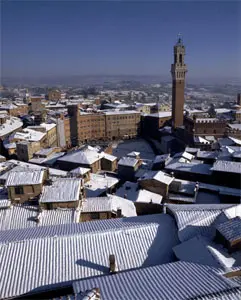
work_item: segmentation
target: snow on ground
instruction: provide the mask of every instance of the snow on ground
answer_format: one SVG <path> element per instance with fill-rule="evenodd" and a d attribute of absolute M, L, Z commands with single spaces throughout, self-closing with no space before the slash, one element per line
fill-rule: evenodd
<path fill-rule="evenodd" d="M 136 139 L 132 140 L 122 141 L 120 143 L 113 145 L 113 155 L 118 157 L 119 158 L 120 158 L 127 155 L 129 153 L 133 151 L 137 151 L 140 152 L 140 157 L 143 159 L 151 159 L 151 160 L 155 158 L 155 155 L 152 149 L 148 143 L 143 139 Z"/>

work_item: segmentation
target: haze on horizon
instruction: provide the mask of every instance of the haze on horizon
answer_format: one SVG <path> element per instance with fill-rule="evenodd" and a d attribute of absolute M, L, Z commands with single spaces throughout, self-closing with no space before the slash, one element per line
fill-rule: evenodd
<path fill-rule="evenodd" d="M 188 66 L 187 80 L 198 79 L 241 79 L 241 2 L 208 2 L 126 2 L 36 1 L 10 1 L 2 0 L 2 21 L 1 78 L 43 78 L 66 77 L 82 75 L 155 75 L 166 80 L 170 79 L 170 66 L 173 60 L 173 48 L 178 32 L 182 33 L 186 50 L 186 62 Z"/>

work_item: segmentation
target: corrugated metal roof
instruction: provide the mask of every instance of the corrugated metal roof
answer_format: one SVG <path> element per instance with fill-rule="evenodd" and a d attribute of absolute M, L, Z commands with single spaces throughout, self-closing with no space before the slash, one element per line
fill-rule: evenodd
<path fill-rule="evenodd" d="M 14 186 L 31 185 L 35 185 L 40 184 L 43 182 L 44 174 L 44 170 L 33 170 L 29 171 L 25 170 L 26 171 L 11 171 L 8 176 L 6 180 L 5 186 L 7 187 L 10 186 Z"/>
<path fill-rule="evenodd" d="M 66 178 L 62 179 L 56 179 L 51 186 L 44 186 L 43 189 L 41 196 L 39 200 L 40 203 L 64 202 L 78 201 L 80 197 L 80 191 L 82 183 L 81 179 Z"/>
<path fill-rule="evenodd" d="M 109 254 L 115 254 L 118 270 L 124 270 L 141 267 L 145 267 L 158 264 L 167 263 L 173 260 L 173 256 L 172 247 L 178 243 L 174 218 L 164 214 L 159 215 L 128 218 L 111 220 L 111 222 L 101 221 L 85 222 L 89 225 L 83 224 L 77 224 L 42 227 L 34 230 L 26 230 L 24 235 L 22 230 L 5 232 L 5 242 L 8 238 L 9 242 L 4 244 L 3 232 L 0 233 L 1 237 L 0 254 L 1 261 L 8 262 L 0 265 L 0 274 L 5 274 L 0 282 L 0 288 L 1 298 L 17 296 L 35 289 L 35 291 L 42 286 L 64 285 L 64 283 L 83 278 L 109 273 Z M 103 222 L 105 230 L 101 229 Z M 96 228 L 101 230 L 96 232 Z M 25 236 L 27 240 L 23 240 Z"/>
<path fill-rule="evenodd" d="M 221 245 L 215 243 L 207 239 L 200 236 L 197 236 L 174 247 L 173 250 L 175 254 L 178 259 L 183 261 L 197 263 L 212 266 L 218 268 L 220 268 L 225 271 L 231 271 L 235 268 L 241 268 L 241 251 L 235 252 L 231 254 Z"/>
<path fill-rule="evenodd" d="M 161 300 L 188 300 L 192 299 L 209 300 L 219 299 L 226 300 L 239 300 L 241 296 L 241 290 L 238 284 L 214 272 L 213 269 L 203 265 L 183 262 L 177 262 L 168 264 L 149 267 L 115 274 L 111 276 L 100 276 L 95 278 L 87 279 L 73 283 L 74 291 L 77 292 L 86 290 L 96 286 L 100 287 L 101 295 L 105 300 L 119 299 L 120 300 L 128 299 L 137 300 L 141 299 L 150 300 L 156 299 Z"/>
<path fill-rule="evenodd" d="M 234 173 L 241 174 L 241 164 L 240 162 L 228 161 L 218 160 L 220 161 L 215 162 L 212 168 L 213 171 L 219 172 Z"/>
<path fill-rule="evenodd" d="M 198 235 L 201 235 L 209 237 L 214 237 L 216 232 L 216 225 L 224 222 L 231 218 L 238 216 L 241 216 L 241 205 L 233 205 L 217 204 L 211 205 L 207 204 L 197 205 L 193 205 L 169 205 L 167 206 L 173 214 L 176 220 L 178 228 L 178 234 L 180 241 L 185 241 Z"/>
<path fill-rule="evenodd" d="M 217 230 L 229 241 L 235 241 L 241 238 L 241 219 L 240 217 L 236 217 L 216 226 Z"/>
<path fill-rule="evenodd" d="M 121 214 L 125 217 L 137 216 L 136 215 L 136 210 L 135 206 L 132 201 L 113 195 L 109 195 L 106 197 L 87 198 L 86 201 L 82 202 L 81 212 L 108 212 L 106 211 L 113 212 L 117 212 L 117 209 L 121 209 Z"/>
<path fill-rule="evenodd" d="M 42 226 L 64 224 L 78 222 L 80 213 L 74 209 L 61 209 L 45 210 L 40 214 L 37 206 L 23 205 L 15 205 L 9 208 L 0 209 L 0 231 L 16 229 L 23 229 L 33 227 L 37 227 Z M 40 216 L 38 223 L 36 220 L 37 216 Z"/>

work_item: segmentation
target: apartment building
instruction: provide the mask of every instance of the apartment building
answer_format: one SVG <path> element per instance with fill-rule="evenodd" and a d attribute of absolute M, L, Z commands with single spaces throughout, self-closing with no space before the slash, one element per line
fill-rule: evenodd
<path fill-rule="evenodd" d="M 104 112 L 105 118 L 105 122 L 106 138 L 110 140 L 116 140 L 120 139 L 124 137 L 129 138 L 135 138 L 140 132 L 140 112 L 129 110 L 131 111 L 114 111 Z"/>
<path fill-rule="evenodd" d="M 93 113 L 88 113 L 80 112 L 80 105 L 68 105 L 68 114 L 70 118 L 70 130 L 71 142 L 73 146 L 79 145 L 80 143 L 85 142 L 96 140 L 117 140 L 121 138 L 134 138 L 139 134 L 140 130 L 140 112 L 134 111 L 112 111 Z"/>

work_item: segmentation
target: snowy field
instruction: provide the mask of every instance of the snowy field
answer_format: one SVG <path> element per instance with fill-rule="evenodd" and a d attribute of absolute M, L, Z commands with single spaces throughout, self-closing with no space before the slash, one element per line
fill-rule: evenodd
<path fill-rule="evenodd" d="M 113 145 L 113 155 L 118 157 L 119 158 L 120 158 L 127 155 L 129 153 L 133 151 L 140 152 L 140 157 L 143 159 L 151 159 L 151 160 L 155 158 L 155 155 L 152 149 L 148 143 L 145 140 L 141 139 L 133 139 L 135 140 L 130 140 L 122 141 L 117 144 Z"/>

